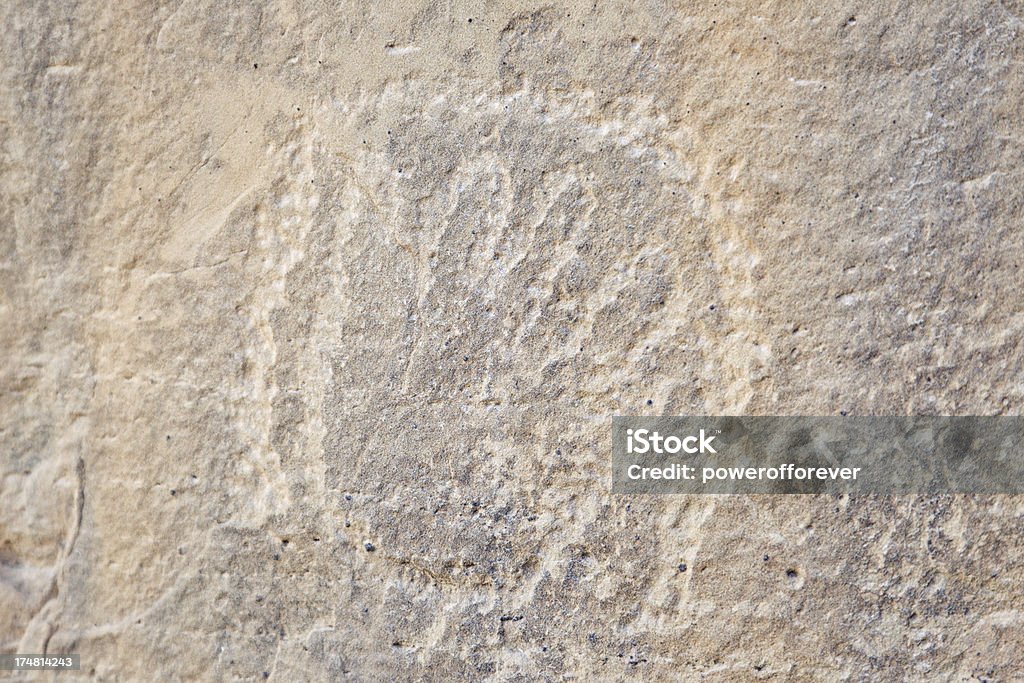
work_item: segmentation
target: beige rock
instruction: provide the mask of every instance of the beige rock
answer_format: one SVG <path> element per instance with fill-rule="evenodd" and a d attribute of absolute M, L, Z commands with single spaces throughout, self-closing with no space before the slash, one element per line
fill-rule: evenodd
<path fill-rule="evenodd" d="M 1024 675 L 1024 503 L 1017 498 L 617 497 L 610 495 L 610 416 L 617 414 L 1020 414 L 1023 406 L 1024 7 L 1019 0 L 854 3 L 470 2 L 40 2 L 14 0 L 0 9 L 0 652 L 81 652 L 83 680 L 550 680 L 1015 680 Z"/>

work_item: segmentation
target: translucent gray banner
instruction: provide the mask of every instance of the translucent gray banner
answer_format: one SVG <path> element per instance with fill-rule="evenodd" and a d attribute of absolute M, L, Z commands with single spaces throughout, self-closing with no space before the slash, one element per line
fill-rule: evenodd
<path fill-rule="evenodd" d="M 951 493 L 1024 494 L 1024 417 L 989 417 L 627 417 L 613 417 L 613 492 L 623 494 L 652 493 L 705 494 L 832 494 L 836 493 L 935 494 Z"/>

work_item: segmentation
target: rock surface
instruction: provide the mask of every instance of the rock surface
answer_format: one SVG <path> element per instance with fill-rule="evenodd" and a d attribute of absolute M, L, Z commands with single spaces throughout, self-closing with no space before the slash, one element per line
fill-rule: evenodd
<path fill-rule="evenodd" d="M 339 680 L 1015 680 L 1024 674 L 1024 500 L 1008 497 L 613 497 L 609 489 L 612 414 L 1020 414 L 1024 397 L 1024 163 L 1024 4 L 1019 0 L 896 3 L 406 2 L 66 2 L 17 0 L 0 6 L 0 652 L 81 652 L 83 677 L 99 680 Z"/>

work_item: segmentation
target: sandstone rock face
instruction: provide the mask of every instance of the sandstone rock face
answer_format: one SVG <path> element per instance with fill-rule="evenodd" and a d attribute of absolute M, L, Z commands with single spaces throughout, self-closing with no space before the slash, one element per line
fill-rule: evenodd
<path fill-rule="evenodd" d="M 82 670 L 64 680 L 730 680 L 1015 680 L 1024 675 L 1024 502 L 1015 497 L 623 497 L 610 494 L 610 416 L 626 414 L 1020 414 L 1024 397 L 1024 163 L 1024 5 L 1018 0 L 853 3 L 473 2 L 68 2 L 14 0 L 0 10 L 0 652 L 81 652 Z"/>

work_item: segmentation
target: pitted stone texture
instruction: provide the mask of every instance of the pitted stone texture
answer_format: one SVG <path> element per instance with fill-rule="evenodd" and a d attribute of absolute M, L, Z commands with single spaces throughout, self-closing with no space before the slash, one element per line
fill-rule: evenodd
<path fill-rule="evenodd" d="M 0 74 L 0 649 L 82 653 L 82 680 L 527 680 L 575 677 L 603 680 L 1012 680 L 1021 675 L 1024 504 L 1016 498 L 614 497 L 610 494 L 610 417 L 615 414 L 1021 414 L 1024 200 L 1021 156 L 1024 77 L 1020 2 L 823 3 L 241 3 L 208 1 L 157 7 L 135 3 L 10 3 L 2 8 Z"/>

